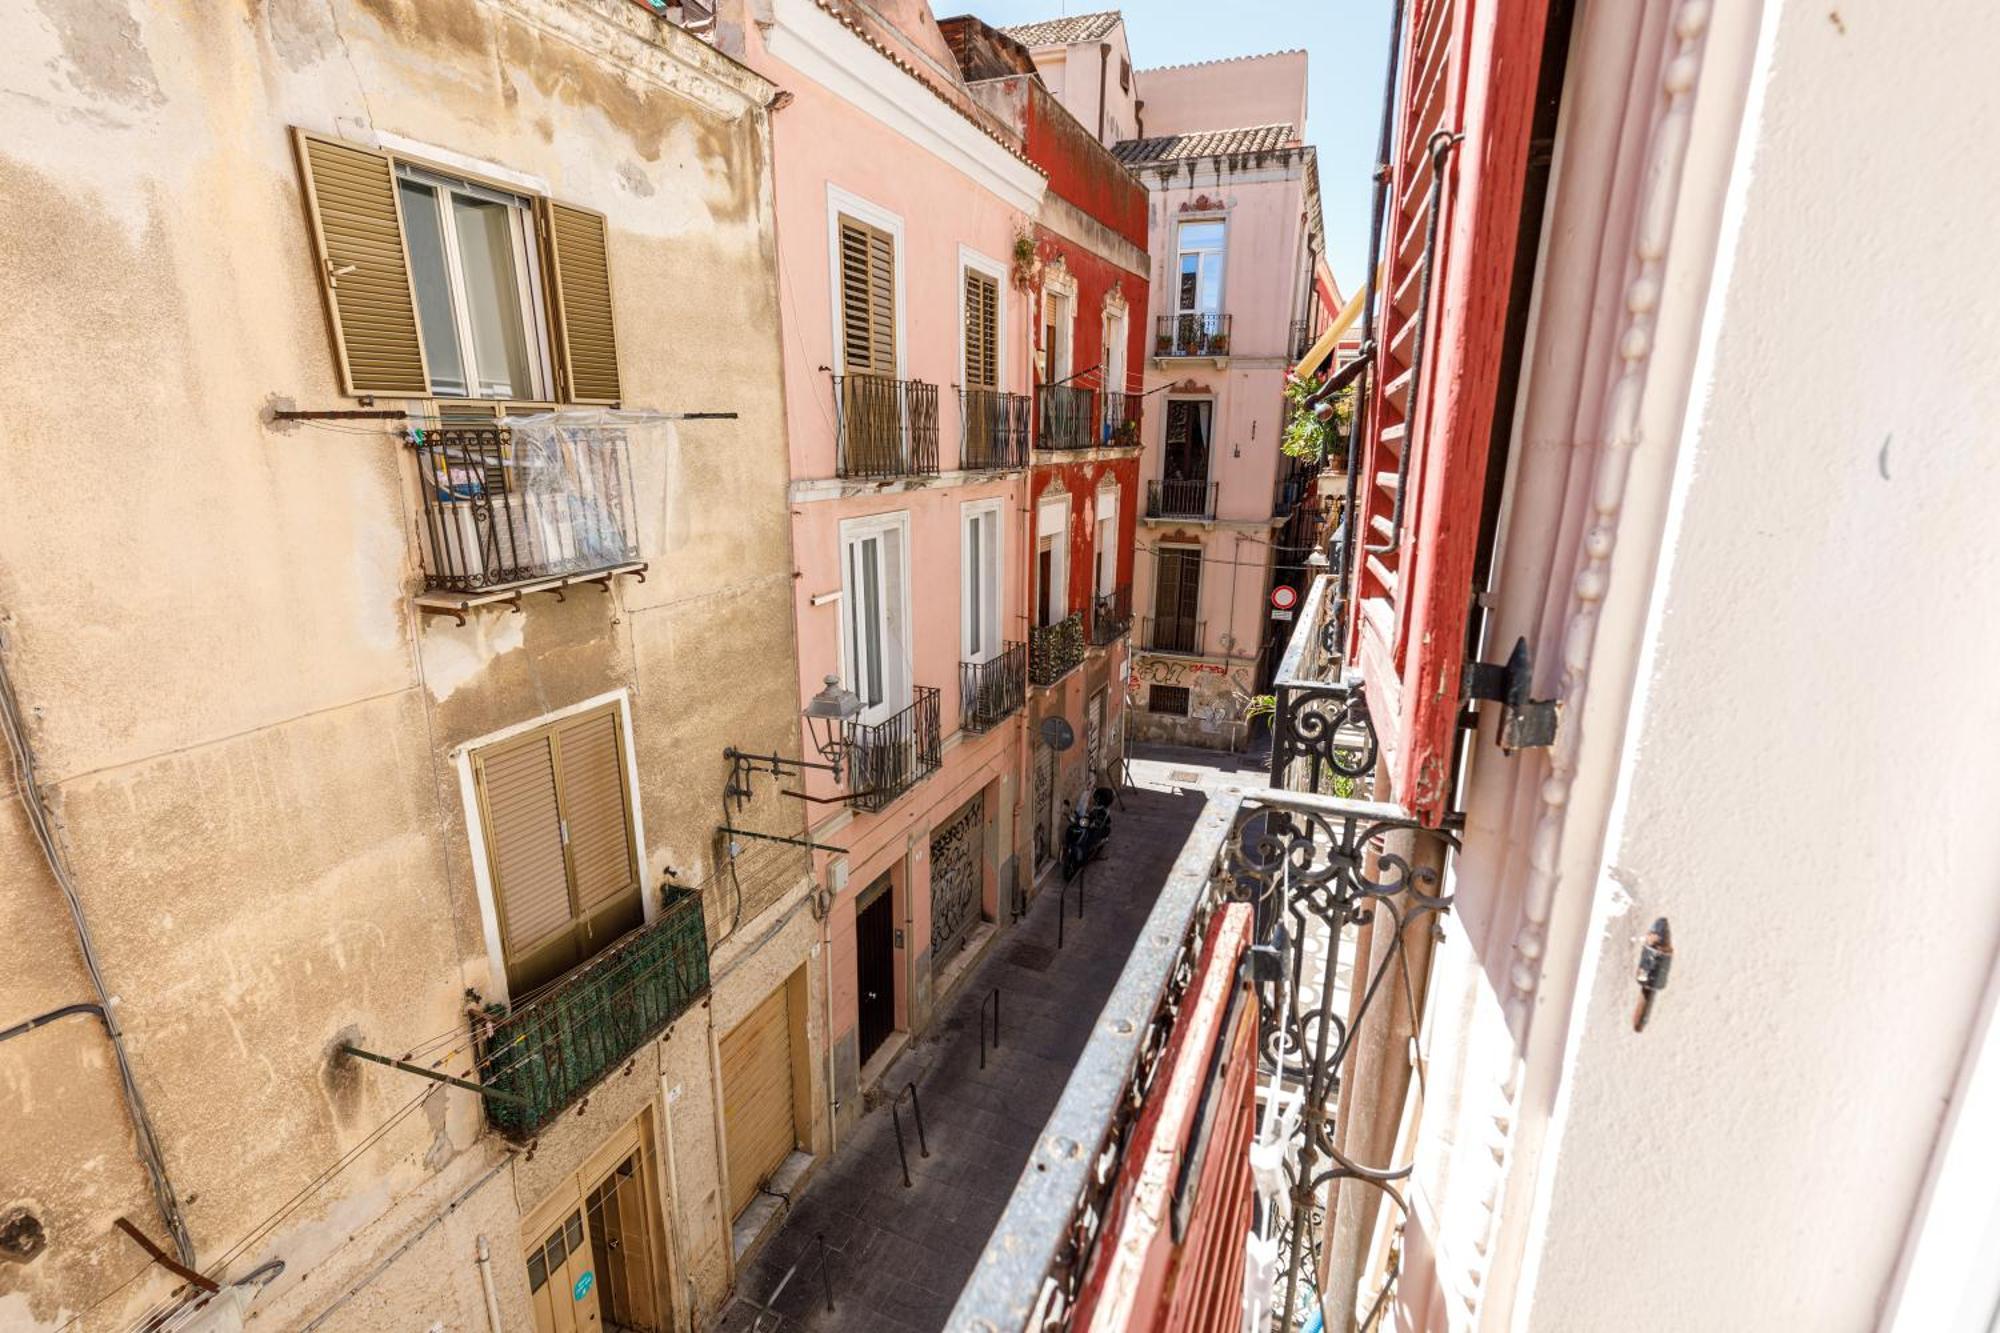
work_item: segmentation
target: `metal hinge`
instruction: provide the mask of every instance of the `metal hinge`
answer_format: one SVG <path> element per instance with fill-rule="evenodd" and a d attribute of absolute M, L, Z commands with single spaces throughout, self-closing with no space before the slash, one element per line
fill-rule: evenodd
<path fill-rule="evenodd" d="M 1535 700 L 1528 698 L 1532 680 L 1532 664 L 1525 637 L 1518 639 L 1505 664 L 1469 663 L 1465 675 L 1465 696 L 1467 701 L 1490 701 L 1502 704 L 1498 738 L 1499 747 L 1510 753 L 1520 749 L 1547 748 L 1554 743 L 1559 717 L 1559 703 L 1554 700 Z"/>

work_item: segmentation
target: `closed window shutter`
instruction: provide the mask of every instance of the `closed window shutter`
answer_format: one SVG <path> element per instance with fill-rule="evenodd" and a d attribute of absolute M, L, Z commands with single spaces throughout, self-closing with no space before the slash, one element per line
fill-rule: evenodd
<path fill-rule="evenodd" d="M 894 242 L 888 233 L 844 217 L 840 218 L 840 267 L 843 358 L 847 372 L 894 376 L 896 366 L 895 345 Z"/>
<path fill-rule="evenodd" d="M 617 404 L 621 397 L 608 262 L 607 230 L 604 215 L 563 204 L 540 200 L 555 310 L 556 337 L 564 400 L 579 403 Z"/>
<path fill-rule="evenodd" d="M 997 285 L 990 276 L 968 270 L 965 275 L 965 383 L 968 388 L 997 388 Z"/>
<path fill-rule="evenodd" d="M 604 711 L 562 724 L 556 733 L 561 769 L 561 795 L 576 902 L 582 916 L 638 889 L 616 712 Z"/>
<path fill-rule="evenodd" d="M 382 153 L 293 129 L 309 223 L 343 391 L 350 395 L 428 396 L 429 388 L 402 232 L 393 165 Z"/>
<path fill-rule="evenodd" d="M 756 1197 L 757 1189 L 796 1147 L 787 987 L 781 985 L 718 1044 L 722 1075 L 731 1216 L 737 1215 Z"/>
<path fill-rule="evenodd" d="M 519 959 L 556 936 L 570 931 L 573 919 L 564 854 L 553 736 L 546 732 L 479 752 L 475 760 L 483 802 L 489 858 L 502 927 L 503 946 L 510 959 Z"/>
<path fill-rule="evenodd" d="M 1385 231 L 1378 350 L 1356 516 L 1358 611 L 1350 630 L 1350 650 L 1361 669 L 1394 796 L 1428 824 L 1442 819 L 1448 799 L 1482 507 L 1523 202 L 1546 7 L 1490 0 L 1430 0 L 1413 6 L 1403 39 L 1400 103 Z M 1464 134 L 1446 159 L 1427 313 L 1419 309 L 1433 167 L 1429 142 L 1440 129 Z M 1401 530 L 1393 520 L 1399 486 L 1404 491 Z M 1471 69 L 1471 53 L 1480 53 L 1485 69 Z"/>

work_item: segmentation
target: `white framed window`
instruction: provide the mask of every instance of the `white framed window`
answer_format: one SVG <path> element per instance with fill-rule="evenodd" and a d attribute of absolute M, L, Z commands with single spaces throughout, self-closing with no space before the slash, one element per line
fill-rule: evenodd
<path fill-rule="evenodd" d="M 1038 625 L 1046 627 L 1058 623 L 1070 614 L 1068 602 L 1068 533 L 1069 499 L 1067 494 L 1043 500 L 1037 510 L 1036 539 L 1036 617 Z"/>
<path fill-rule="evenodd" d="M 838 374 L 865 371 L 900 379 L 906 362 L 905 275 L 905 228 L 901 216 L 829 183 L 827 187 L 827 217 L 833 368 Z M 868 347 L 867 365 L 852 363 L 851 349 Z M 858 269 L 852 264 L 858 234 L 866 256 Z"/>
<path fill-rule="evenodd" d="M 1103 383 L 1106 391 L 1124 395 L 1129 391 L 1126 377 L 1128 328 L 1126 311 L 1121 307 L 1107 311 L 1104 321 Z"/>
<path fill-rule="evenodd" d="M 1225 252 L 1225 223 L 1219 219 L 1181 222 L 1177 235 L 1177 264 L 1174 285 L 1175 314 L 1219 314 L 1223 308 L 1223 283 Z"/>
<path fill-rule="evenodd" d="M 1074 301 L 1072 292 L 1054 287 L 1044 291 L 1043 305 L 1044 319 L 1043 353 L 1046 358 L 1045 384 L 1056 385 L 1064 383 L 1073 374 L 1074 320 Z"/>
<path fill-rule="evenodd" d="M 1008 267 L 962 244 L 959 248 L 960 327 L 962 332 L 961 365 L 964 387 L 1005 389 L 1008 385 L 1007 292 L 1011 285 Z"/>
<path fill-rule="evenodd" d="M 431 391 L 438 396 L 546 400 L 553 396 L 547 306 L 535 244 L 534 204 L 526 197 L 404 164 L 396 166 L 397 192 Z"/>
<path fill-rule="evenodd" d="M 1109 596 L 1116 589 L 1118 564 L 1118 489 L 1115 483 L 1100 487 L 1096 495 L 1095 520 L 1093 537 L 1094 589 L 1096 596 Z"/>
<path fill-rule="evenodd" d="M 962 660 L 981 664 L 999 655 L 1002 625 L 1001 607 L 1004 563 L 1003 501 L 997 498 L 962 504 Z"/>
<path fill-rule="evenodd" d="M 860 697 L 864 705 L 863 722 L 875 723 L 907 706 L 911 698 L 911 647 L 909 597 L 909 517 L 907 511 L 843 521 L 840 526 L 843 584 L 842 674 L 845 686 Z"/>

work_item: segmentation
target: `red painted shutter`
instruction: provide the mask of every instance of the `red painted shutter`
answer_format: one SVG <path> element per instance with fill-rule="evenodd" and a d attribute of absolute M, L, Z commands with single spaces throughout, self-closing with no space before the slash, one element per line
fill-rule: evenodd
<path fill-rule="evenodd" d="M 1412 0 L 1405 36 L 1376 339 L 1379 351 L 1357 499 L 1358 599 L 1350 630 L 1350 658 L 1360 666 L 1395 797 L 1421 819 L 1434 824 L 1445 814 L 1480 519 L 1543 35 L 1545 6 L 1523 0 Z M 1441 129 L 1464 135 L 1445 163 L 1418 370 L 1419 307 L 1433 170 L 1430 142 Z M 1405 493 L 1400 529 L 1393 520 L 1399 486 Z"/>

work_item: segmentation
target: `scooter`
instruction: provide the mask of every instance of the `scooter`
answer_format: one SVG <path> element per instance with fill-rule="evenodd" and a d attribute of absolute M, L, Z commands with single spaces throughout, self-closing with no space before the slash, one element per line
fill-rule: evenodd
<path fill-rule="evenodd" d="M 1065 880 L 1073 879 L 1094 857 L 1108 839 L 1111 825 L 1110 809 L 1117 793 L 1110 787 L 1100 786 L 1094 789 L 1087 810 L 1071 806 L 1063 839 L 1063 868 Z"/>

